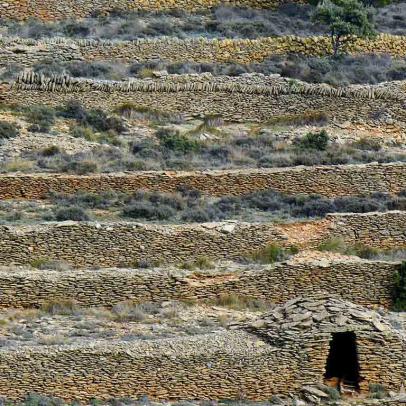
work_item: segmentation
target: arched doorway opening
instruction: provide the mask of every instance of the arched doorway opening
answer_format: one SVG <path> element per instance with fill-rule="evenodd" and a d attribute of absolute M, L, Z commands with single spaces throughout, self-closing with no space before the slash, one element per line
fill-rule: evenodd
<path fill-rule="evenodd" d="M 338 333 L 333 333 L 330 343 L 330 347 L 326 365 L 325 379 L 325 383 L 336 388 L 343 393 L 353 393 L 359 391 L 360 371 L 357 350 L 356 336 L 354 332 L 340 332 Z"/>

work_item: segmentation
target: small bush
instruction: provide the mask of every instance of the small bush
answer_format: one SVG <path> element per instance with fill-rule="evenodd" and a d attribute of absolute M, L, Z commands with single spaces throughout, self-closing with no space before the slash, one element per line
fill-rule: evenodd
<path fill-rule="evenodd" d="M 60 108 L 59 115 L 65 118 L 75 119 L 80 126 L 85 127 L 90 127 L 94 130 L 104 132 L 112 131 L 119 134 L 126 130 L 123 120 L 119 117 L 113 116 L 108 116 L 103 110 L 95 109 L 87 110 L 79 101 L 71 100 L 64 106 Z M 77 134 L 73 136 L 87 138 L 77 130 Z"/>
<path fill-rule="evenodd" d="M 55 122 L 55 117 L 56 117 L 54 109 L 46 106 L 35 106 L 28 108 L 26 112 L 26 116 L 27 120 L 32 124 L 28 129 L 32 132 L 49 132 L 50 128 Z"/>
<path fill-rule="evenodd" d="M 352 144 L 355 148 L 363 150 L 372 151 L 377 151 L 381 150 L 382 146 L 379 140 L 372 138 L 368 138 L 364 137 L 366 138 L 361 138 L 360 140 L 356 141 Z"/>
<path fill-rule="evenodd" d="M 197 141 L 189 139 L 186 135 L 182 135 L 178 132 L 171 129 L 162 128 L 157 131 L 156 135 L 160 141 L 160 143 L 163 147 L 172 151 L 179 152 L 186 154 L 186 153 L 198 151 L 200 147 L 200 143 Z"/>
<path fill-rule="evenodd" d="M 121 322 L 129 321 L 133 321 L 140 322 L 146 319 L 146 315 L 141 306 L 131 301 L 127 301 L 116 304 L 112 307 L 112 311 L 114 319 Z"/>
<path fill-rule="evenodd" d="M 128 102 L 119 105 L 114 111 L 119 114 L 128 119 L 133 119 L 146 120 L 150 121 L 155 124 L 166 124 L 170 123 L 177 124 L 183 123 L 184 119 L 182 115 L 178 113 L 172 113 L 159 110 L 139 105 L 134 105 L 136 104 Z"/>
<path fill-rule="evenodd" d="M 157 267 L 159 267 L 161 264 L 159 260 L 154 260 L 142 259 L 140 260 L 134 261 L 131 265 L 132 268 L 139 269 L 147 269 Z"/>
<path fill-rule="evenodd" d="M 267 123 L 269 125 L 289 125 L 293 126 L 310 125 L 322 125 L 328 123 L 328 117 L 325 112 L 313 111 L 306 111 L 306 112 L 295 114 L 288 114 L 279 116 L 275 116 L 270 119 Z"/>
<path fill-rule="evenodd" d="M 50 261 L 48 258 L 36 258 L 31 261 L 30 260 L 30 264 L 33 268 L 40 269 L 44 269 L 43 266 Z"/>
<path fill-rule="evenodd" d="M 66 104 L 66 105 L 61 108 L 59 113 L 62 117 L 71 119 L 75 119 L 80 122 L 86 119 L 86 110 L 82 104 L 79 101 L 75 100 L 69 100 Z"/>
<path fill-rule="evenodd" d="M 60 299 L 56 300 L 52 300 L 45 303 L 41 306 L 41 311 L 53 315 L 73 315 L 78 313 L 79 309 L 78 305 L 74 300 L 70 299 Z"/>
<path fill-rule="evenodd" d="M 195 270 L 196 268 L 201 269 L 212 269 L 214 266 L 213 262 L 212 262 L 206 257 L 200 257 L 193 261 L 188 261 L 181 264 L 180 265 L 180 269 Z"/>
<path fill-rule="evenodd" d="M 61 399 L 52 397 L 48 397 L 33 393 L 31 393 L 25 398 L 19 406 L 65 406 L 66 402 Z M 11 403 L 6 402 L 6 404 L 10 406 L 15 404 L 13 403 L 15 402 L 9 402 Z"/>
<path fill-rule="evenodd" d="M 406 311 L 406 261 L 403 261 L 395 277 L 395 280 L 393 292 L 393 311 Z"/>
<path fill-rule="evenodd" d="M 175 210 L 168 205 L 153 206 L 150 204 L 142 202 L 135 202 L 130 204 L 123 209 L 122 214 L 125 217 L 129 217 L 135 219 L 160 220 L 167 220 L 175 215 Z"/>
<path fill-rule="evenodd" d="M 63 172 L 72 172 L 79 175 L 84 175 L 90 173 L 94 173 L 99 171 L 99 168 L 97 163 L 93 161 L 89 160 L 84 160 L 82 161 L 77 161 L 69 162 L 61 168 Z"/>
<path fill-rule="evenodd" d="M 35 268 L 42 270 L 47 270 L 66 271 L 72 269 L 70 265 L 67 263 L 63 261 L 44 258 L 38 258 L 32 261 L 31 261 L 30 265 Z"/>
<path fill-rule="evenodd" d="M 51 146 L 45 148 L 40 151 L 40 155 L 44 157 L 50 157 L 58 154 L 62 152 L 61 151 L 59 147 L 55 145 L 51 145 Z"/>
<path fill-rule="evenodd" d="M 311 132 L 307 133 L 299 142 L 299 146 L 302 148 L 307 149 L 312 149 L 322 151 L 326 150 L 327 146 L 329 142 L 329 137 L 326 131 L 322 130 L 323 131 L 313 133 Z"/>
<path fill-rule="evenodd" d="M 282 261 L 287 259 L 291 254 L 295 254 L 299 251 L 296 247 L 292 247 L 288 249 L 285 249 L 275 244 L 271 244 L 253 253 L 250 257 L 251 260 L 264 264 L 269 264 Z"/>
<path fill-rule="evenodd" d="M 343 253 L 347 250 L 347 246 L 343 239 L 337 238 L 333 238 L 320 243 L 317 249 L 320 251 L 326 251 L 339 252 Z"/>
<path fill-rule="evenodd" d="M 341 394 L 338 389 L 332 387 L 326 386 L 328 385 L 323 385 L 320 389 L 324 392 L 328 394 L 330 400 L 335 401 L 340 400 L 341 398 Z"/>
<path fill-rule="evenodd" d="M 379 384 L 370 384 L 369 387 L 369 397 L 373 399 L 383 399 L 389 396 L 389 395 L 386 389 L 383 385 Z"/>
<path fill-rule="evenodd" d="M 225 307 L 236 310 L 245 310 L 247 309 L 257 311 L 264 310 L 270 307 L 266 303 L 261 300 L 252 298 L 244 295 L 230 294 L 220 294 L 213 303 L 219 306 Z"/>
<path fill-rule="evenodd" d="M 120 118 L 112 116 L 110 117 L 106 115 L 106 113 L 99 109 L 91 110 L 86 112 L 85 119 L 81 120 L 81 124 L 86 125 L 86 124 L 92 127 L 96 130 L 101 131 L 107 131 L 111 130 L 117 133 L 121 133 L 125 131 L 124 123 Z"/>
<path fill-rule="evenodd" d="M 89 221 L 90 219 L 89 215 L 83 209 L 79 207 L 72 206 L 70 207 L 60 208 L 56 211 L 55 215 L 55 219 L 58 221 Z"/>
<path fill-rule="evenodd" d="M 7 122 L 5 121 L 0 121 L 0 140 L 3 139 L 9 139 L 17 137 L 19 134 L 18 128 L 17 128 L 16 124 Z"/>
<path fill-rule="evenodd" d="M 327 251 L 336 252 L 345 255 L 352 255 L 357 256 L 364 259 L 371 259 L 375 258 L 378 254 L 378 250 L 371 247 L 366 246 L 360 243 L 352 245 L 348 245 L 343 239 L 339 238 L 333 238 L 319 244 L 318 249 L 320 251 Z"/>
<path fill-rule="evenodd" d="M 89 141 L 96 141 L 97 138 L 94 132 L 90 127 L 79 126 L 75 126 L 70 129 L 70 134 L 75 138 L 81 138 L 85 139 Z"/>

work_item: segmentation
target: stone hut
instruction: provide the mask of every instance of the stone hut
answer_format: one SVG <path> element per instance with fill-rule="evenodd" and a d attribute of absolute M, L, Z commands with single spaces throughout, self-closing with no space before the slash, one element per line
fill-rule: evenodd
<path fill-rule="evenodd" d="M 368 391 L 371 384 L 381 384 L 388 390 L 399 391 L 406 382 L 406 336 L 391 325 L 388 320 L 377 312 L 339 299 L 319 296 L 315 298 L 299 298 L 293 299 L 265 314 L 249 325 L 244 326 L 246 330 L 260 337 L 274 347 L 279 347 L 281 352 L 287 352 L 298 358 L 296 382 L 307 385 L 322 384 L 338 388 L 341 392 L 350 392 L 354 394 Z"/>

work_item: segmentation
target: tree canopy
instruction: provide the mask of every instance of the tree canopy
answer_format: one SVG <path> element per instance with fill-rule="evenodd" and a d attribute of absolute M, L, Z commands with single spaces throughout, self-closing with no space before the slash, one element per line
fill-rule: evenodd
<path fill-rule="evenodd" d="M 344 44 L 354 39 L 354 37 L 365 38 L 370 38 L 376 35 L 372 9 L 359 2 L 358 0 L 324 0 L 318 4 L 312 16 L 313 21 L 320 23 L 328 27 L 332 43 L 333 53 L 336 56 Z"/>

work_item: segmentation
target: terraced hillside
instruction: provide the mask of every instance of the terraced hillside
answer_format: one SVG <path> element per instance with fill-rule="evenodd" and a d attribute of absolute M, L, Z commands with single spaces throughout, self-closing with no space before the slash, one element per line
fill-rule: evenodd
<path fill-rule="evenodd" d="M 10 0 L 0 3 L 0 400 L 9 405 L 123 404 L 251 404 L 260 405 L 373 404 L 402 405 L 406 400 L 406 197 L 406 2 L 390 4 L 375 9 L 375 37 L 350 37 L 335 58 L 327 27 L 312 20 L 316 5 L 256 0 L 226 1 L 51 1 Z"/>

